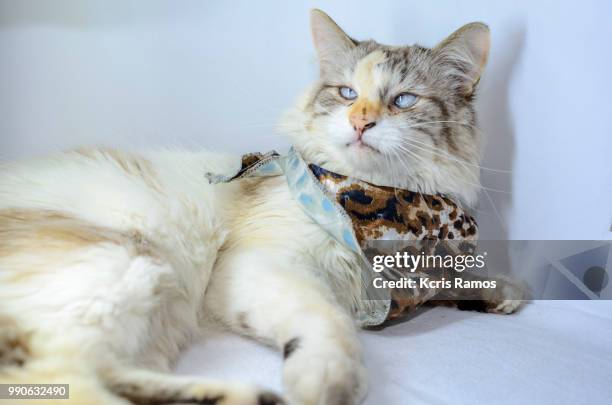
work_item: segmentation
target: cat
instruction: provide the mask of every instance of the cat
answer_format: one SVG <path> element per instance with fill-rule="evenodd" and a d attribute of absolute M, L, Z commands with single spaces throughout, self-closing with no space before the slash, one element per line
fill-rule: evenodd
<path fill-rule="evenodd" d="M 329 236 L 298 207 L 282 177 L 248 179 L 214 186 L 204 180 L 204 172 L 228 173 L 236 170 L 239 157 L 209 152 L 160 151 L 133 153 L 105 148 L 81 148 L 45 158 L 2 164 L 0 178 L 0 383 L 70 383 L 70 400 L 77 404 L 175 403 L 224 404 L 353 404 L 364 400 L 367 379 L 353 315 L 361 304 L 359 262 L 357 256 Z M 482 22 L 465 25 L 432 49 L 419 46 L 394 47 L 350 38 L 322 10 L 311 11 L 312 34 L 320 65 L 320 78 L 283 118 L 282 129 L 306 161 L 377 184 L 451 196 L 468 207 L 475 205 L 479 188 L 480 137 L 473 104 L 478 81 L 486 64 L 489 48 L 489 30 Z M 169 374 L 181 350 L 199 336 L 203 323 L 212 319 L 228 329 L 277 347 L 284 355 L 283 396 L 252 386 Z M 501 299 L 501 313 L 516 311 L 521 302 Z"/>

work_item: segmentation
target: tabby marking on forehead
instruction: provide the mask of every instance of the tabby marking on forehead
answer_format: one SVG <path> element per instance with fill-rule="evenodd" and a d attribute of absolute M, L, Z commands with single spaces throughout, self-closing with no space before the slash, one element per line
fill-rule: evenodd
<path fill-rule="evenodd" d="M 380 50 L 376 50 L 368 55 L 358 62 L 355 68 L 354 79 L 358 92 L 360 98 L 366 98 L 373 102 L 377 100 L 378 89 L 382 84 L 382 75 L 379 68 L 377 70 L 377 65 L 384 63 L 386 59 L 384 53 Z"/>
<path fill-rule="evenodd" d="M 349 115 L 362 116 L 364 120 L 368 116 L 373 121 L 380 115 L 381 109 L 381 104 L 378 95 L 378 90 L 382 85 L 382 73 L 378 66 L 386 61 L 383 51 L 378 50 L 371 53 L 357 63 L 355 68 L 354 79 L 358 94 L 358 98 L 354 104 L 349 110 Z"/>

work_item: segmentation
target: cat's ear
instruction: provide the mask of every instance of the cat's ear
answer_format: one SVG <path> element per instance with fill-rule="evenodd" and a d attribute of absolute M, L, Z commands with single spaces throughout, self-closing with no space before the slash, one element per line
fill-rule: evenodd
<path fill-rule="evenodd" d="M 475 22 L 465 25 L 456 31 L 434 48 L 435 52 L 439 58 L 437 62 L 448 69 L 450 73 L 457 76 L 460 81 L 461 90 L 467 96 L 472 94 L 482 74 L 487 63 L 490 45 L 490 32 L 488 26 L 482 23 Z"/>
<path fill-rule="evenodd" d="M 314 44 L 318 55 L 322 73 L 326 71 L 341 61 L 346 54 L 357 45 L 327 14 L 322 11 L 314 8 L 311 12 L 311 27 Z"/>

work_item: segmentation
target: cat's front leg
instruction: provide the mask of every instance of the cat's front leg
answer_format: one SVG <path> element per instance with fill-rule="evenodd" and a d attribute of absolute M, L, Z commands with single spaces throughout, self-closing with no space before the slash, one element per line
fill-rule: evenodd
<path fill-rule="evenodd" d="M 206 296 L 207 309 L 232 329 L 274 345 L 282 352 L 284 359 L 283 379 L 285 395 L 291 404 L 320 405 L 358 404 L 363 398 L 366 390 L 366 373 L 362 361 L 361 348 L 355 325 L 348 313 L 336 303 L 332 291 L 305 266 L 296 264 L 284 259 L 282 252 L 251 250 L 224 256 L 216 268 Z"/>

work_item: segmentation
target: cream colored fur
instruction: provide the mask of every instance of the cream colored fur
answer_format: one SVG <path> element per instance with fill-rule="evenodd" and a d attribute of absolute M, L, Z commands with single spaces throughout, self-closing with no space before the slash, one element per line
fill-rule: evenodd
<path fill-rule="evenodd" d="M 236 170 L 240 158 L 213 153 L 169 152 L 132 153 L 93 148 L 63 153 L 45 158 L 1 165 L 0 175 L 0 353 L 0 382 L 54 382 L 71 384 L 71 402 L 77 404 L 160 403 L 203 400 L 220 404 L 279 404 L 281 399 L 252 386 L 167 375 L 182 349 L 199 336 L 204 319 L 212 318 L 230 329 L 265 342 L 287 352 L 283 374 L 285 399 L 294 404 L 342 404 L 359 402 L 366 393 L 366 376 L 352 314 L 363 304 L 360 294 L 361 279 L 356 257 L 309 220 L 294 201 L 282 177 L 210 186 L 204 179 L 204 172 L 230 173 Z M 288 115 L 284 126 L 293 137 L 293 142 L 309 161 L 327 164 L 330 169 L 393 185 L 413 188 L 428 193 L 449 191 L 473 203 L 477 185 L 469 186 L 457 179 L 478 183 L 477 169 L 430 157 L 431 163 L 412 162 L 413 173 L 402 172 L 404 166 L 389 167 L 390 162 L 343 146 L 353 136 L 344 111 L 313 124 L 307 100 Z M 333 42 L 337 27 L 320 12 L 313 12 L 314 40 Z M 460 158 L 477 162 L 479 143 L 458 145 L 468 152 Z M 370 81 L 375 64 L 359 75 Z M 385 133 L 384 122 L 368 135 Z M 347 50 L 351 43 L 344 38 L 341 48 Z"/>
<path fill-rule="evenodd" d="M 363 396 L 364 373 L 350 312 L 359 302 L 359 281 L 351 254 L 335 243 L 316 224 L 311 224 L 293 200 L 282 178 L 267 180 L 257 186 L 249 184 L 208 185 L 203 176 L 204 171 L 229 172 L 236 169 L 238 157 L 223 157 L 218 154 L 163 152 L 141 155 L 94 149 L 67 153 L 33 161 L 4 165 L 0 179 L 0 242 L 11 248 L 0 252 L 0 312 L 19 321 L 22 332 L 34 336 L 58 336 L 55 340 L 71 355 L 45 372 L 58 375 L 53 380 L 74 381 L 72 369 L 88 364 L 91 375 L 96 375 L 106 384 L 126 369 L 169 370 L 181 350 L 200 333 L 200 319 L 205 313 L 238 332 L 253 336 L 280 347 L 299 336 L 301 348 L 288 360 L 284 376 L 290 398 L 299 403 L 318 403 L 326 393 L 325 386 L 341 386 L 347 379 L 353 382 L 351 396 Z M 45 339 L 31 342 L 33 353 L 23 366 L 0 370 L 0 379 L 8 381 L 33 381 L 39 357 L 52 351 L 54 359 L 63 358 Z M 257 403 L 258 389 L 218 385 L 229 403 Z M 217 263 L 213 280 L 209 282 L 213 264 Z"/>

